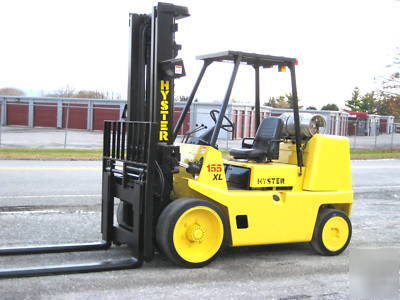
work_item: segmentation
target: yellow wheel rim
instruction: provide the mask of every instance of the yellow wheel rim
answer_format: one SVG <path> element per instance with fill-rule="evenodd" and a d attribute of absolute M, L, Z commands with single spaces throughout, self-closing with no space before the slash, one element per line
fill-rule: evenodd
<path fill-rule="evenodd" d="M 211 208 L 203 206 L 196 206 L 186 211 L 180 216 L 175 225 L 173 233 L 173 242 L 176 250 L 180 257 L 189 262 L 194 263 L 198 263 L 206 261 L 214 256 L 218 251 L 222 243 L 224 233 L 223 224 L 218 214 Z"/>
<path fill-rule="evenodd" d="M 347 223 L 345 219 L 338 216 L 336 216 L 331 218 L 325 223 L 322 234 L 322 241 L 324 245 L 328 250 L 333 252 L 341 249 L 346 243 L 348 239 L 349 233 L 349 228 Z"/>

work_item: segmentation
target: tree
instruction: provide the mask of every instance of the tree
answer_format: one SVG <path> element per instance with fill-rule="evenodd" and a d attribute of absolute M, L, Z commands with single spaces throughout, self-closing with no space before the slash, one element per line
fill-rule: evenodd
<path fill-rule="evenodd" d="M 263 104 L 274 108 L 292 108 L 293 98 L 291 94 L 287 94 L 277 97 L 270 97 L 268 101 Z M 298 102 L 300 102 L 300 99 L 298 99 Z M 302 106 L 299 106 L 299 108 L 302 108 Z"/>
<path fill-rule="evenodd" d="M 374 92 L 370 92 L 361 97 L 361 101 L 359 109 L 359 111 L 363 112 L 367 112 L 371 114 L 375 114 L 377 113 L 378 99 L 375 95 L 375 93 Z"/>
<path fill-rule="evenodd" d="M 345 103 L 346 107 L 355 112 L 358 111 L 360 105 L 361 99 L 360 92 L 358 87 L 355 87 L 352 93 L 352 95 L 351 99 L 346 101 Z"/>
<path fill-rule="evenodd" d="M 281 96 L 277 97 L 270 97 L 269 100 L 263 105 L 269 106 L 275 108 L 289 108 L 289 105 L 287 101 L 284 96 Z"/>
<path fill-rule="evenodd" d="M 86 90 L 82 90 L 76 93 L 75 93 L 74 97 L 79 98 L 86 98 L 101 99 L 105 99 L 106 97 L 104 93 L 98 91 Z"/>
<path fill-rule="evenodd" d="M 336 104 L 332 103 L 331 104 L 327 104 L 321 107 L 321 110 L 338 111 L 339 111 L 339 107 Z"/>
<path fill-rule="evenodd" d="M 309 106 L 305 109 L 308 110 L 316 110 L 318 109 L 314 106 Z"/>
<path fill-rule="evenodd" d="M 0 88 L 0 95 L 9 96 L 24 96 L 25 94 L 26 93 L 22 90 L 17 88 L 10 87 L 6 87 L 4 88 Z"/>
<path fill-rule="evenodd" d="M 380 115 L 389 115 L 394 116 L 397 121 L 399 121 L 400 119 L 400 97 L 398 96 L 385 96 L 378 102 L 377 113 Z"/>
<path fill-rule="evenodd" d="M 293 98 L 292 94 L 286 94 L 285 97 L 287 98 L 287 102 L 288 102 L 290 108 L 293 108 Z M 300 110 L 303 106 L 300 105 L 299 102 L 300 104 L 300 100 L 298 97 L 297 101 L 298 99 L 298 107 Z"/>
<path fill-rule="evenodd" d="M 376 92 L 371 92 L 364 95 L 361 95 L 359 90 L 356 86 L 352 93 L 352 97 L 351 99 L 346 101 L 345 104 L 351 111 L 358 112 L 367 112 L 371 114 L 376 114 L 379 100 L 375 93 Z"/>
<path fill-rule="evenodd" d="M 49 93 L 44 96 L 51 97 L 74 98 L 86 98 L 101 99 L 105 99 L 107 95 L 103 93 L 95 90 L 83 90 L 77 91 L 72 87 L 68 85 L 52 93 Z"/>

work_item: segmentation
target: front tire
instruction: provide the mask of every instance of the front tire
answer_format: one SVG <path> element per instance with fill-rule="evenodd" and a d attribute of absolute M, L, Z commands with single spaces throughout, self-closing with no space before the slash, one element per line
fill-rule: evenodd
<path fill-rule="evenodd" d="M 170 203 L 162 212 L 158 220 L 156 230 L 156 238 L 159 249 L 173 262 L 181 266 L 191 268 L 197 268 L 202 267 L 210 263 L 217 255 L 225 243 L 224 242 L 226 224 L 225 218 L 221 210 L 215 205 L 207 201 L 193 198 L 181 198 Z"/>
<path fill-rule="evenodd" d="M 342 253 L 347 247 L 350 242 L 352 231 L 352 226 L 350 221 L 346 214 L 341 211 L 334 209 L 322 209 L 319 213 L 314 230 L 313 237 L 311 243 L 312 248 L 321 255 L 332 256 Z"/>

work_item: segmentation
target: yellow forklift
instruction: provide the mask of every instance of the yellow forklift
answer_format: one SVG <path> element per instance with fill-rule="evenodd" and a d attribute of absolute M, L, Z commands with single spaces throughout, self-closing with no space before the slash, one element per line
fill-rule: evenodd
<path fill-rule="evenodd" d="M 179 172 L 174 174 L 173 189 L 173 200 L 162 212 L 157 222 L 156 235 L 158 246 L 175 263 L 188 267 L 200 267 L 209 263 L 221 249 L 227 246 L 240 246 L 303 242 L 310 242 L 313 248 L 322 255 L 336 255 L 344 251 L 350 242 L 352 227 L 349 219 L 353 198 L 348 138 L 319 134 L 319 128 L 325 126 L 325 120 L 319 115 L 299 114 L 295 73 L 296 58 L 291 58 L 232 51 L 228 51 L 198 57 L 204 64 L 197 83 L 201 80 L 207 66 L 214 62 L 234 62 L 233 70 L 226 94 L 219 111 L 213 109 L 210 114 L 216 125 L 199 136 L 187 139 L 186 144 L 179 144 L 181 159 Z M 241 64 L 252 66 L 255 70 L 255 111 L 257 130 L 255 137 L 243 139 L 241 148 L 229 150 L 230 157 L 225 159 L 217 144 L 220 129 L 232 132 L 235 126 L 225 115 L 237 71 Z M 259 79 L 259 69 L 275 67 L 280 71 L 290 70 L 293 101 L 293 113 L 286 113 L 279 117 L 270 117 L 260 120 Z M 196 84 L 173 133 L 175 138 L 194 98 L 198 85 Z"/>
<path fill-rule="evenodd" d="M 113 245 L 129 247 L 132 257 L 121 260 L 0 270 L 0 278 L 47 275 L 114 270 L 140 267 L 144 261 L 151 261 L 157 248 L 176 264 L 189 268 L 201 267 L 211 262 L 224 247 L 302 242 L 310 242 L 313 248 L 322 255 L 338 255 L 348 246 L 351 235 L 350 217 L 353 197 L 348 139 L 340 137 L 319 134 L 317 130 L 325 124 L 321 116 L 299 114 L 295 72 L 296 59 L 284 57 L 232 51 L 200 56 L 203 66 L 179 119 L 174 123 L 174 80 L 186 74 L 183 61 L 176 57 L 180 46 L 176 44 L 174 34 L 179 29 L 176 20 L 189 16 L 187 8 L 159 2 L 151 14 L 130 14 L 130 55 L 127 106 L 120 121 L 105 121 L 104 128 L 101 231 L 103 240 L 95 243 L 35 246 L 0 249 L 0 255 L 18 255 L 111 249 Z M 217 144 L 221 129 L 232 133 L 235 126 L 225 114 L 238 70 L 240 65 L 253 67 L 255 71 L 255 111 L 257 130 L 255 137 L 243 139 L 241 148 L 229 150 L 230 157 L 225 159 Z M 181 144 L 175 142 L 208 66 L 216 62 L 233 62 L 233 69 L 225 96 L 219 110 L 211 110 L 210 117 L 216 124 L 193 136 L 189 132 Z M 260 68 L 275 68 L 281 71 L 290 69 L 293 101 L 293 113 L 260 120 Z"/>

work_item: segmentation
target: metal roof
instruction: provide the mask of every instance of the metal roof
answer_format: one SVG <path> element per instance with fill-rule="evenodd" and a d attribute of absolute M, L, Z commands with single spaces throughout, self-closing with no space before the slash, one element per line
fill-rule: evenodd
<path fill-rule="evenodd" d="M 276 65 L 288 65 L 291 63 L 296 63 L 296 58 L 292 58 L 279 56 L 275 56 L 260 54 L 235 51 L 228 50 L 228 51 L 202 55 L 195 57 L 198 59 L 211 62 L 216 61 L 229 61 L 234 62 L 240 55 L 241 61 L 253 66 L 270 67 Z"/>

